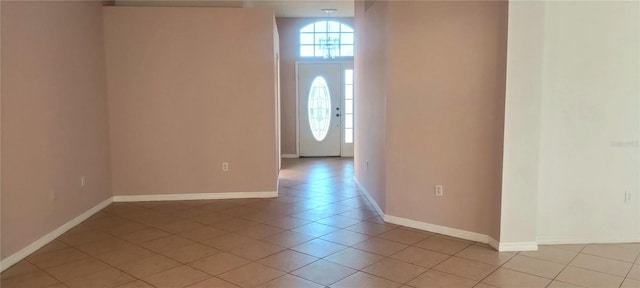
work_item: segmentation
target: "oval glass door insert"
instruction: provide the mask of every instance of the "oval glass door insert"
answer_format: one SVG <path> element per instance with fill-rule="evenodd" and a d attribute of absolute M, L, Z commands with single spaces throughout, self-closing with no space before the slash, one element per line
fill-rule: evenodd
<path fill-rule="evenodd" d="M 328 84 L 323 77 L 317 76 L 312 82 L 308 98 L 308 119 L 310 124 L 310 128 L 315 139 L 318 141 L 324 140 L 327 135 L 330 126 L 331 118 L 331 101 Z"/>

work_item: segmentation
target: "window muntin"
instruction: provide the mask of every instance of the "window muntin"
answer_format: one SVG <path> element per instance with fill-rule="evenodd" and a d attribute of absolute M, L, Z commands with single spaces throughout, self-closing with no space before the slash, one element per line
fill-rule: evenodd
<path fill-rule="evenodd" d="M 331 56 L 342 57 L 352 57 L 354 53 L 354 30 L 350 27 L 344 24 L 334 21 L 325 21 L 316 22 L 303 27 L 300 31 L 300 57 L 326 57 L 325 53 L 326 49 L 322 49 L 322 43 L 326 43 L 327 35 L 331 39 L 335 39 L 336 49 L 331 51 Z"/>
<path fill-rule="evenodd" d="M 345 127 L 344 132 L 345 133 L 344 138 L 344 143 L 353 143 L 353 107 L 353 71 L 352 69 L 348 69 L 344 71 L 345 82 L 344 80 L 345 85 L 344 89 L 345 93 L 344 114 Z"/>

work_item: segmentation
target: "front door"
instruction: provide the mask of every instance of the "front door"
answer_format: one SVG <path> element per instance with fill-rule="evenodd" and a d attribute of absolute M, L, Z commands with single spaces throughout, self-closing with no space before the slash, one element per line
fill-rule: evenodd
<path fill-rule="evenodd" d="M 342 65 L 338 63 L 298 63 L 298 110 L 299 124 L 298 128 L 300 149 L 299 154 L 304 157 L 325 156 L 341 156 L 341 118 L 342 114 L 341 107 Z"/>

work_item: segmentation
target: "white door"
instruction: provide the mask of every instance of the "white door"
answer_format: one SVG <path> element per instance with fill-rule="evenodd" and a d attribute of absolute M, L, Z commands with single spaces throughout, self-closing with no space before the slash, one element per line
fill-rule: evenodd
<path fill-rule="evenodd" d="M 298 128 L 299 138 L 300 156 L 341 156 L 341 119 L 342 113 L 341 109 L 342 67 L 341 63 L 298 63 L 298 110 L 299 124 Z"/>

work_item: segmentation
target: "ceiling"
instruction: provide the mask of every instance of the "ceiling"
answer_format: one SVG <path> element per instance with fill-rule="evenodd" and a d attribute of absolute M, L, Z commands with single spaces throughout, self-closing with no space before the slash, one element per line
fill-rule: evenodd
<path fill-rule="evenodd" d="M 325 17 L 326 14 L 320 10 L 327 8 L 338 9 L 338 11 L 332 14 L 332 17 L 354 17 L 354 0 L 333 0 L 329 1 L 315 0 L 296 0 L 280 1 L 258 0 L 245 1 L 239 0 L 144 0 L 115 0 L 116 6 L 149 6 L 172 7 L 216 7 L 261 8 L 265 7 L 274 9 L 276 17 Z"/>

